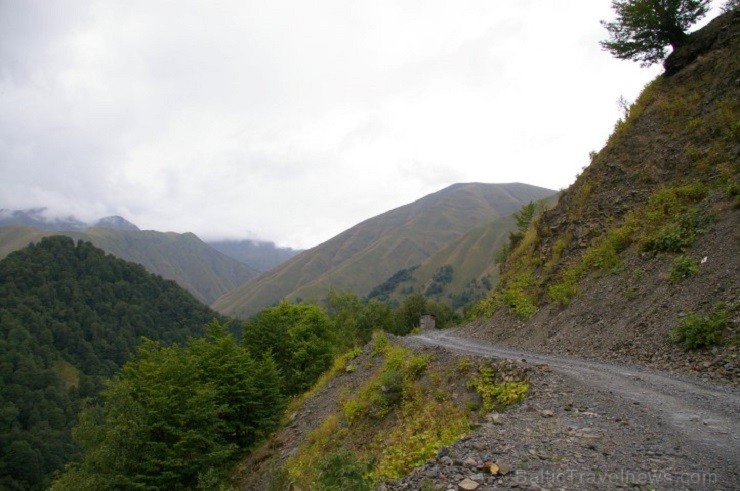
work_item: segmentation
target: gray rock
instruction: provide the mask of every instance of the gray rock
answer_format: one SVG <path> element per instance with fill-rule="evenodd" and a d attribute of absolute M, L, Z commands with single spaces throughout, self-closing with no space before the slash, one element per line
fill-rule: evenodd
<path fill-rule="evenodd" d="M 480 485 L 480 484 L 474 481 L 469 478 L 464 479 L 458 483 L 458 490 L 463 491 L 475 491 Z"/>

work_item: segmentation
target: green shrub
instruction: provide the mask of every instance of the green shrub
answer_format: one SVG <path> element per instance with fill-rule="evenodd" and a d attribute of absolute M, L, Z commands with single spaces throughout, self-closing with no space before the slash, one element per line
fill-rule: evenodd
<path fill-rule="evenodd" d="M 703 183 L 693 183 L 681 186 L 665 187 L 655 192 L 648 200 L 648 204 L 641 214 L 634 218 L 641 231 L 639 238 L 640 245 L 644 251 L 659 253 L 664 252 L 678 253 L 684 251 L 695 239 L 702 232 L 701 228 L 705 220 L 700 214 L 698 209 L 695 205 L 702 201 L 708 194 L 708 188 Z"/>
<path fill-rule="evenodd" d="M 569 270 L 561 282 L 551 285 L 548 289 L 548 297 L 552 300 L 563 306 L 568 305 L 573 297 L 578 294 L 578 275 L 570 271 Z"/>
<path fill-rule="evenodd" d="M 429 356 L 416 355 L 403 348 L 388 344 L 384 350 L 385 360 L 380 372 L 359 390 L 356 397 L 346 400 L 342 405 L 343 416 L 350 425 L 368 418 L 378 420 L 382 419 L 402 403 L 413 381 L 421 376 L 430 360 Z M 387 339 L 384 334 L 381 339 Z"/>
<path fill-rule="evenodd" d="M 698 263 L 693 259 L 687 256 L 680 256 L 676 258 L 675 257 L 670 275 L 671 282 L 676 283 L 685 279 L 698 273 Z"/>
<path fill-rule="evenodd" d="M 722 344 L 723 340 L 723 332 L 727 326 L 728 322 L 728 312 L 722 305 L 718 305 L 712 314 L 706 315 L 701 315 L 692 313 L 683 318 L 680 324 L 671 331 L 670 336 L 671 341 L 682 345 L 687 350 L 696 350 Z"/>
<path fill-rule="evenodd" d="M 490 367 L 482 367 L 477 376 L 472 378 L 469 383 L 470 387 L 476 390 L 483 400 L 483 411 L 489 412 L 495 409 L 499 410 L 519 402 L 525 397 L 529 389 L 529 385 L 525 382 L 521 381 L 517 382 L 496 382 L 495 371 Z"/>
<path fill-rule="evenodd" d="M 559 238 L 555 241 L 552 247 L 551 256 L 545 265 L 545 270 L 550 270 L 554 268 L 558 263 L 563 253 L 571 240 L 571 235 L 567 235 Z"/>
<path fill-rule="evenodd" d="M 492 317 L 501 307 L 506 306 L 508 313 L 523 319 L 527 319 L 533 316 L 537 310 L 534 292 L 534 283 L 531 273 L 522 273 L 515 277 L 505 289 L 494 291 L 485 298 L 477 302 L 470 310 L 467 318 L 472 319 L 480 317 Z"/>
<path fill-rule="evenodd" d="M 491 318 L 503 305 L 500 292 L 494 291 L 484 298 L 475 303 L 470 309 L 467 315 L 467 320 L 472 320 L 478 318 Z"/>
<path fill-rule="evenodd" d="M 463 374 L 467 374 L 470 370 L 472 365 L 472 362 L 470 358 L 466 356 L 466 357 L 461 358 L 458 362 L 458 364 L 457 368 L 459 372 Z"/>
<path fill-rule="evenodd" d="M 533 299 L 522 291 L 515 289 L 506 289 L 504 296 L 505 300 L 509 313 L 510 313 L 522 319 L 528 319 L 536 313 L 537 309 Z"/>
<path fill-rule="evenodd" d="M 316 465 L 318 472 L 317 486 L 316 489 L 327 491 L 342 491 L 350 489 L 360 491 L 368 490 L 372 489 L 372 481 L 367 477 L 372 467 L 369 463 L 360 461 L 354 453 L 346 450 L 341 450 L 329 453 L 320 458 Z"/>
<path fill-rule="evenodd" d="M 398 479 L 436 455 L 440 447 L 453 443 L 471 429 L 463 410 L 455 405 L 427 399 L 418 391 L 416 396 L 405 401 L 398 416 L 398 421 L 394 428 L 386 434 L 379 433 L 372 445 L 380 456 L 373 474 L 379 479 Z"/>
<path fill-rule="evenodd" d="M 533 286 L 532 274 L 521 274 L 503 291 L 503 302 L 507 307 L 509 313 L 523 319 L 527 319 L 531 317 L 536 313 L 537 309 L 533 295 L 527 293 Z"/>
<path fill-rule="evenodd" d="M 632 229 L 631 225 L 624 225 L 613 229 L 607 232 L 597 245 L 588 249 L 584 254 L 583 259 L 583 268 L 587 270 L 606 270 L 615 271 L 621 266 L 622 262 L 620 254 L 623 251 L 630 245 Z"/>
<path fill-rule="evenodd" d="M 675 253 L 679 253 L 685 251 L 702 231 L 701 227 L 702 221 L 699 216 L 698 211 L 694 208 L 678 215 L 673 221 L 668 223 L 651 234 L 644 236 L 643 241 L 643 248 L 645 251 L 658 253 L 662 252 Z"/>
<path fill-rule="evenodd" d="M 390 343 L 388 338 L 385 332 L 378 330 L 373 332 L 372 339 L 374 346 L 373 351 L 373 355 L 384 354 L 389 347 Z"/>
<path fill-rule="evenodd" d="M 587 249 L 578 263 L 566 269 L 560 282 L 552 284 L 548 288 L 547 293 L 550 300 L 564 306 L 570 303 L 571 299 L 578 294 L 578 282 L 590 271 L 616 271 L 621 267 L 622 263 L 621 253 L 630 245 L 633 227 L 630 223 L 610 230 L 601 238 L 597 244 Z"/>

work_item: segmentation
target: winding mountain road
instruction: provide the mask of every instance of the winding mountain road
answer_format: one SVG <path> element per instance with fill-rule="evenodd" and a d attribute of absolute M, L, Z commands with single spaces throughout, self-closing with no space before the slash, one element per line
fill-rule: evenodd
<path fill-rule="evenodd" d="M 714 465 L 723 468 L 730 482 L 740 483 L 740 394 L 736 388 L 712 384 L 703 380 L 668 372 L 662 372 L 643 367 L 614 364 L 570 357 L 530 353 L 515 349 L 499 347 L 480 341 L 455 336 L 455 331 L 430 331 L 414 336 L 415 342 L 479 356 L 522 360 L 536 364 L 547 364 L 552 371 L 562 376 L 574 386 L 595 389 L 606 397 L 606 404 L 627 411 L 639 405 L 642 418 L 640 423 L 650 427 L 645 430 L 673 434 L 691 454 L 703 458 L 709 457 Z"/>

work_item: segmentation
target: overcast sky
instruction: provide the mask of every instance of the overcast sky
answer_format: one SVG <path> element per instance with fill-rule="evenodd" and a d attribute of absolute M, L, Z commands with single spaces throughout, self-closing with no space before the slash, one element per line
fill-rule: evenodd
<path fill-rule="evenodd" d="M 567 187 L 588 161 L 589 151 L 601 149 L 620 113 L 616 102 L 621 95 L 632 102 L 643 86 L 660 72 L 660 66 L 645 70 L 635 63 L 615 60 L 597 45 L 607 35 L 598 20 L 611 18 L 610 0 L 394 0 L 127 1 L 0 0 L 0 208 L 48 207 L 53 214 L 72 214 L 84 221 L 118 213 L 146 230 L 194 232 L 203 238 L 256 238 L 302 248 L 315 246 L 359 222 L 457 182 L 522 182 L 555 189 Z"/>

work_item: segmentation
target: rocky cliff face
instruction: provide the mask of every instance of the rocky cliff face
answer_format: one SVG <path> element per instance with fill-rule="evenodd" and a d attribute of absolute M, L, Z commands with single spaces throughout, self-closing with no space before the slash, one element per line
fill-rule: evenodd
<path fill-rule="evenodd" d="M 738 176 L 740 157 L 740 16 L 737 11 L 725 14 L 692 35 L 689 44 L 666 61 L 667 73 L 650 83 L 631 108 L 625 121 L 619 121 L 605 148 L 593 157 L 592 163 L 562 195 L 557 206 L 546 212 L 510 257 L 503 272 L 503 283 L 492 309 L 499 308 L 492 320 L 467 328 L 476 335 L 519 346 L 598 357 L 622 358 L 665 367 L 693 370 L 737 382 L 738 372 L 736 356 L 738 289 Z M 689 315 L 711 316 L 724 308 L 724 345 L 686 355 L 681 347 L 669 341 L 670 332 Z M 531 309 L 516 309 L 523 302 Z"/>

